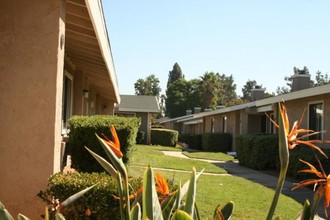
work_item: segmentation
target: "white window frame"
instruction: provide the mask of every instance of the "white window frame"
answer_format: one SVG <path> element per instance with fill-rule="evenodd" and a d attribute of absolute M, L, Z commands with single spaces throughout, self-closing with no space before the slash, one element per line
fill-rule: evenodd
<path fill-rule="evenodd" d="M 222 116 L 221 120 L 222 118 L 221 128 L 223 133 L 227 132 L 227 115 L 226 115 Z"/>
<path fill-rule="evenodd" d="M 71 74 L 66 70 L 64 70 L 63 82 L 63 86 L 62 105 L 62 135 L 67 134 L 67 125 L 68 119 L 72 116 L 73 112 L 73 102 L 74 94 L 73 96 L 74 91 L 74 87 L 73 85 L 74 81 L 73 79 L 73 75 Z M 70 90 L 70 98 L 69 103 L 64 104 L 66 92 L 65 83 L 66 78 L 67 78 L 71 81 Z M 64 107 L 67 107 L 65 106 L 69 106 L 69 108 L 67 108 L 68 112 L 66 112 L 66 119 L 64 122 Z"/>
<path fill-rule="evenodd" d="M 310 102 L 308 104 L 308 112 L 307 125 L 309 129 L 311 129 L 310 126 L 310 107 L 311 105 L 322 104 L 322 109 L 323 111 L 321 121 L 321 129 L 318 131 L 322 131 L 323 131 L 324 127 L 324 100 L 320 100 L 316 101 Z M 320 140 L 323 140 L 323 133 L 321 132 L 320 135 Z M 313 137 L 310 138 L 313 139 Z"/>

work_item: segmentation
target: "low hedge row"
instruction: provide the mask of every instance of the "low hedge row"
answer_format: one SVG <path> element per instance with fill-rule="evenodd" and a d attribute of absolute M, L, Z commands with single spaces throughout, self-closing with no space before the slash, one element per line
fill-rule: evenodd
<path fill-rule="evenodd" d="M 310 178 L 315 178 L 315 174 L 300 173 L 298 172 L 299 170 L 308 169 L 307 165 L 299 161 L 299 159 L 306 161 L 314 166 L 317 170 L 321 171 L 321 169 L 317 161 L 318 157 L 326 174 L 330 174 L 330 163 L 329 159 L 327 159 L 317 151 L 307 146 L 298 146 L 291 150 L 290 151 L 290 155 L 288 171 L 288 175 L 295 177 L 297 179 L 301 179 L 299 180 Z M 326 155 L 330 156 L 330 149 L 322 149 Z"/>
<path fill-rule="evenodd" d="M 279 164 L 278 135 L 270 135 L 264 134 L 260 135 L 256 134 L 251 135 L 243 135 L 236 137 L 237 158 L 238 158 L 240 164 L 256 170 L 278 170 L 280 165 Z M 307 146 L 300 145 L 289 151 L 289 164 L 287 174 L 290 176 L 300 180 L 311 178 L 315 178 L 315 175 L 311 174 L 303 173 L 299 173 L 298 171 L 309 168 L 308 166 L 300 161 L 298 160 L 300 159 L 304 160 L 315 166 L 319 170 L 321 170 L 318 163 L 316 158 L 319 158 L 320 161 L 326 173 L 326 174 L 330 173 L 330 161 L 327 159 L 317 151 Z M 324 154 L 330 155 L 330 149 L 321 149 L 326 153 Z"/>
<path fill-rule="evenodd" d="M 151 143 L 154 145 L 170 146 L 175 147 L 178 140 L 178 131 L 175 130 L 165 129 L 152 128 L 151 131 Z"/>
<path fill-rule="evenodd" d="M 202 148 L 204 151 L 213 152 L 222 152 L 227 153 L 225 152 L 231 151 L 232 147 L 232 135 L 229 133 L 204 133 L 206 134 L 202 134 Z"/>
<path fill-rule="evenodd" d="M 203 150 L 202 145 L 202 135 L 200 134 L 181 134 L 179 137 L 179 141 L 184 143 L 188 144 L 188 147 L 192 149 L 199 150 Z"/>
<path fill-rule="evenodd" d="M 85 146 L 106 159 L 107 157 L 95 135 L 96 134 L 102 137 L 102 133 L 111 139 L 110 126 L 112 123 L 115 127 L 121 144 L 121 150 L 123 154 L 123 159 L 124 163 L 128 163 L 129 159 L 130 149 L 136 142 L 137 133 L 140 125 L 140 119 L 136 118 L 129 118 L 105 115 L 97 115 L 93 116 L 73 116 L 69 121 L 70 129 L 69 138 L 69 142 L 67 145 L 65 155 L 70 154 L 72 159 L 72 167 L 82 172 L 102 172 L 104 170 L 92 156 L 87 151 L 84 147 Z"/>
<path fill-rule="evenodd" d="M 255 134 L 251 134 L 247 135 L 243 135 L 236 137 L 236 143 L 237 157 L 240 164 L 248 167 L 254 169 L 258 170 L 277 169 L 279 164 L 278 147 L 278 136 L 269 134 L 270 135 L 261 134 L 263 135 Z"/>
<path fill-rule="evenodd" d="M 48 179 L 48 186 L 46 190 L 42 191 L 38 194 L 45 202 L 53 197 L 57 199 L 61 202 L 63 201 L 72 195 L 94 184 L 98 183 L 92 190 L 70 205 L 64 208 L 61 212 L 65 217 L 67 219 L 76 219 L 80 220 L 85 219 L 106 219 L 113 220 L 120 219 L 120 215 L 119 200 L 114 199 L 114 195 L 118 195 L 116 180 L 110 176 L 104 173 L 67 173 L 69 174 L 56 173 Z M 142 183 L 142 179 L 133 179 L 130 183 L 134 189 L 138 189 Z M 90 217 L 85 216 L 85 211 L 89 208 L 92 214 Z"/>

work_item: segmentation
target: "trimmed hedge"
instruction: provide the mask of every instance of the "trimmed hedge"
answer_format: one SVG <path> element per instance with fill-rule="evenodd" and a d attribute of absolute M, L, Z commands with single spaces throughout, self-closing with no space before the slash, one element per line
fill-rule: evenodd
<path fill-rule="evenodd" d="M 317 170 L 321 171 L 321 169 L 317 161 L 316 156 L 318 157 L 323 167 L 326 174 L 330 174 L 330 161 L 327 159 L 317 151 L 307 146 L 305 146 L 301 145 L 296 147 L 292 150 L 290 150 L 290 154 L 288 171 L 288 175 L 289 175 L 301 180 L 311 178 L 315 178 L 315 175 L 312 174 L 302 173 L 297 172 L 300 170 L 307 169 L 308 167 L 307 165 L 299 161 L 299 159 L 301 159 L 308 162 L 314 166 Z M 322 149 L 326 155 L 330 155 L 330 149 Z"/>
<path fill-rule="evenodd" d="M 40 197 L 46 202 L 52 198 L 53 196 L 60 201 L 63 201 L 72 195 L 96 183 L 98 183 L 91 191 L 87 193 L 72 204 L 64 208 L 61 212 L 65 217 L 67 219 L 75 219 L 79 220 L 86 219 L 94 219 L 115 220 L 120 219 L 120 215 L 119 200 L 114 199 L 113 195 L 118 195 L 116 179 L 104 173 L 71 173 L 67 174 L 57 173 L 50 177 L 48 181 L 48 187 L 45 191 L 41 191 L 38 195 Z M 142 183 L 142 179 L 133 179 L 130 183 L 134 189 L 138 189 Z M 92 213 L 91 217 L 86 217 L 84 213 L 88 207 Z"/>
<path fill-rule="evenodd" d="M 248 135 L 243 135 L 236 137 L 236 141 L 237 157 L 240 164 L 248 167 L 254 169 L 258 170 L 277 169 L 279 165 L 278 140 L 278 135 L 266 134 L 259 135 L 257 134 L 250 134 Z"/>
<path fill-rule="evenodd" d="M 200 134 L 181 134 L 179 137 L 179 141 L 184 143 L 188 144 L 188 147 L 192 149 L 199 150 L 203 150 L 202 145 L 202 135 Z"/>
<path fill-rule="evenodd" d="M 279 165 L 278 136 L 269 134 L 255 134 L 251 135 L 243 135 L 236 137 L 237 157 L 241 165 L 246 166 L 253 169 L 260 170 L 279 170 Z M 299 173 L 298 171 L 309 168 L 307 165 L 299 161 L 299 159 L 305 160 L 316 167 L 319 171 L 321 170 L 317 161 L 316 156 L 318 157 L 326 173 L 330 173 L 330 161 L 318 152 L 310 147 L 302 145 L 300 145 L 289 151 L 289 164 L 287 174 L 290 176 L 300 180 L 311 178 L 315 178 L 315 175 L 306 173 Z M 326 155 L 330 155 L 330 149 L 322 149 Z"/>
<path fill-rule="evenodd" d="M 145 132 L 141 130 L 139 130 L 137 134 L 136 143 L 139 144 L 143 144 L 144 142 L 145 136 Z"/>
<path fill-rule="evenodd" d="M 101 134 L 104 133 L 107 137 L 111 138 L 110 127 L 111 123 L 115 126 L 121 145 L 121 150 L 123 154 L 123 162 L 128 164 L 130 149 L 136 142 L 137 131 L 140 125 L 140 119 L 136 118 L 129 118 L 105 115 L 97 115 L 93 116 L 73 116 L 69 121 L 70 129 L 68 146 L 64 155 L 70 154 L 72 159 L 72 167 L 81 172 L 101 172 L 105 170 L 99 164 L 84 147 L 85 146 L 106 159 L 107 157 L 95 135 L 96 134 L 102 137 Z"/>
<path fill-rule="evenodd" d="M 229 133 L 206 133 L 201 135 L 202 143 L 202 148 L 204 151 L 215 152 L 222 152 L 227 153 L 225 152 L 231 151 L 232 147 L 232 135 Z"/>
<path fill-rule="evenodd" d="M 154 145 L 170 146 L 175 147 L 178 140 L 178 131 L 174 130 L 166 129 L 151 129 L 151 143 Z"/>

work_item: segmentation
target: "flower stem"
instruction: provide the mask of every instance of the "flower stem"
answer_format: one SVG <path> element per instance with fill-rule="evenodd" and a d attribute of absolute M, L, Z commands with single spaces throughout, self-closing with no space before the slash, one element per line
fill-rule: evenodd
<path fill-rule="evenodd" d="M 271 220 L 274 214 L 277 204 L 280 195 L 284 184 L 288 166 L 289 164 L 289 153 L 287 135 L 285 127 L 285 121 L 284 117 L 286 117 L 286 113 L 282 111 L 282 107 L 280 103 L 278 105 L 278 114 L 279 128 L 278 132 L 279 140 L 279 147 L 280 167 L 280 172 L 277 185 L 273 199 L 272 203 L 267 216 L 267 220 Z"/>

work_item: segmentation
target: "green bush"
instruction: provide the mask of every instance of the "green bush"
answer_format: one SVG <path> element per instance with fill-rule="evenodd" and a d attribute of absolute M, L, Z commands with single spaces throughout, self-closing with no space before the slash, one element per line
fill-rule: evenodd
<path fill-rule="evenodd" d="M 119 200 L 114 199 L 113 195 L 118 195 L 116 180 L 110 176 L 104 173 L 71 173 L 67 174 L 57 173 L 50 177 L 48 181 L 48 188 L 40 193 L 41 197 L 46 198 L 46 197 L 50 198 L 53 196 L 60 201 L 63 201 L 72 195 L 96 183 L 98 183 L 91 192 L 87 193 L 76 201 L 71 205 L 63 209 L 62 212 L 66 219 L 90 219 L 85 216 L 85 212 L 87 208 L 91 210 L 93 219 L 120 219 Z"/>
<path fill-rule="evenodd" d="M 111 138 L 110 127 L 111 123 L 115 126 L 121 145 L 121 150 L 123 154 L 123 159 L 124 163 L 128 163 L 129 159 L 130 148 L 136 143 L 137 132 L 140 125 L 140 120 L 137 118 L 127 118 L 115 116 L 101 115 L 94 116 L 74 116 L 69 120 L 70 128 L 68 149 L 67 147 L 65 154 L 70 154 L 72 157 L 72 166 L 79 171 L 86 172 L 102 172 L 104 170 L 92 156 L 87 151 L 84 147 L 85 146 L 101 156 L 107 158 L 99 142 L 96 138 L 95 133 L 102 137 L 101 134 L 104 133 L 107 137 Z"/>
<path fill-rule="evenodd" d="M 215 152 L 223 152 L 225 153 L 231 150 L 232 146 L 232 135 L 229 133 L 206 133 L 201 135 L 202 143 L 202 148 L 204 151 Z"/>
<path fill-rule="evenodd" d="M 174 130 L 166 129 L 151 129 L 151 143 L 154 145 L 171 146 L 175 147 L 178 140 L 178 131 Z"/>
<path fill-rule="evenodd" d="M 181 134 L 179 137 L 179 141 L 188 144 L 188 145 L 189 148 L 199 150 L 203 150 L 202 147 L 202 138 L 201 134 Z"/>
<path fill-rule="evenodd" d="M 277 169 L 279 165 L 278 146 L 278 136 L 276 135 L 264 134 L 260 135 L 256 134 L 250 134 L 248 135 L 243 135 L 236 137 L 236 141 L 237 157 L 240 164 L 257 170 Z"/>
<path fill-rule="evenodd" d="M 327 159 L 317 151 L 312 149 L 312 148 L 305 146 L 296 146 L 294 149 L 290 150 L 290 155 L 288 171 L 288 175 L 289 175 L 296 178 L 297 179 L 303 180 L 304 179 L 315 178 L 315 175 L 306 173 L 300 173 L 297 171 L 301 170 L 306 169 L 309 167 L 307 165 L 299 161 L 299 159 L 301 159 L 305 161 L 307 161 L 314 166 L 319 170 L 321 170 L 318 163 L 316 158 L 320 158 L 319 159 L 323 167 L 326 174 L 330 174 L 330 161 Z M 322 149 L 326 155 L 330 155 L 330 149 Z"/>
<path fill-rule="evenodd" d="M 136 143 L 139 144 L 143 144 L 144 142 L 145 136 L 145 132 L 140 130 L 139 130 L 137 134 Z"/>

